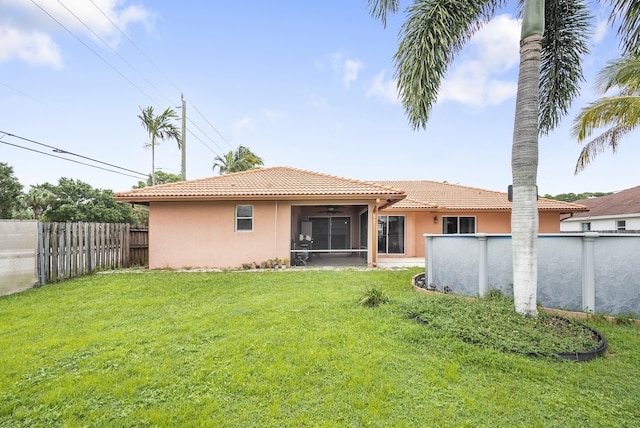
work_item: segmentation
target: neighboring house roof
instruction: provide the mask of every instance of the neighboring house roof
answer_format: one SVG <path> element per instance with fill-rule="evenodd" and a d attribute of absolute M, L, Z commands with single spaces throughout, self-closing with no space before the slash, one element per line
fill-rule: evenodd
<path fill-rule="evenodd" d="M 256 169 L 206 178 L 154 186 L 117 193 L 114 200 L 144 204 L 153 201 L 198 200 L 231 199 L 243 198 L 272 200 L 279 199 L 372 199 L 381 198 L 384 204 L 391 203 L 405 198 L 405 191 L 388 186 L 285 167 L 273 167 Z"/>
<path fill-rule="evenodd" d="M 424 180 L 420 181 L 376 181 L 382 185 L 402 189 L 406 192 L 407 197 L 391 206 L 390 209 L 475 210 L 511 210 L 512 204 L 508 200 L 507 192 L 500 192 L 458 185 Z M 588 208 L 579 204 L 540 198 L 538 204 L 540 210 L 547 211 L 573 212 L 586 210 Z"/>
<path fill-rule="evenodd" d="M 600 197 L 575 201 L 576 204 L 580 204 L 589 207 L 589 212 L 573 214 L 573 218 L 597 217 L 604 216 L 614 216 L 621 215 L 640 214 L 640 185 L 632 188 L 609 195 Z"/>

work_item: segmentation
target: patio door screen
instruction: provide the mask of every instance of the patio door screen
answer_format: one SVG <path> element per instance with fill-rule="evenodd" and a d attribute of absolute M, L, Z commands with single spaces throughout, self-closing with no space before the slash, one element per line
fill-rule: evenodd
<path fill-rule="evenodd" d="M 378 218 L 378 254 L 403 254 L 405 251 L 405 216 L 386 216 L 380 215 Z"/>
<path fill-rule="evenodd" d="M 312 222 L 313 244 L 313 250 L 346 250 L 351 249 L 351 217 L 310 217 L 308 220 Z"/>

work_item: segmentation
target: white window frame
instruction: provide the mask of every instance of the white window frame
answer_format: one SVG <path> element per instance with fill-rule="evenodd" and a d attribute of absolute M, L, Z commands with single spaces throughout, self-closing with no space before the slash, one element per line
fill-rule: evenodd
<path fill-rule="evenodd" d="M 254 205 L 235 205 L 235 232 L 253 232 L 254 226 Z M 239 207 L 251 207 L 251 216 L 239 216 Z M 239 222 L 242 220 L 250 220 L 250 229 L 239 228 Z"/>
<path fill-rule="evenodd" d="M 581 225 L 582 232 L 586 232 L 591 231 L 591 223 L 589 222 L 582 222 Z"/>
<path fill-rule="evenodd" d="M 473 234 L 477 233 L 477 216 L 442 216 L 442 234 L 449 234 L 445 232 L 445 228 L 447 223 L 446 219 L 451 218 L 455 218 L 456 220 L 456 228 L 457 232 L 454 234 Z M 465 233 L 460 233 L 460 219 L 462 218 L 473 218 L 474 222 L 473 227 L 474 225 L 474 229 L 473 232 Z"/>

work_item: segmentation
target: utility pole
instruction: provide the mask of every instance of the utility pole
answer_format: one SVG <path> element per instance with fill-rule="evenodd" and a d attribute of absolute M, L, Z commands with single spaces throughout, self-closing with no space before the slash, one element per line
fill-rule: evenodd
<path fill-rule="evenodd" d="M 182 150 L 181 173 L 181 178 L 184 182 L 187 180 L 186 175 L 186 103 L 184 99 L 183 94 L 181 94 L 182 106 L 182 145 L 181 143 Z"/>

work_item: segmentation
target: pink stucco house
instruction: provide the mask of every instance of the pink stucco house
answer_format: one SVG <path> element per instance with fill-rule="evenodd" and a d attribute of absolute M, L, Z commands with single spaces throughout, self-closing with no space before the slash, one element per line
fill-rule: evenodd
<path fill-rule="evenodd" d="M 339 257 L 376 267 L 379 257 L 424 257 L 423 233 L 509 233 L 511 206 L 505 193 L 429 181 L 359 181 L 285 167 L 272 167 L 121 192 L 115 196 L 116 201 L 150 206 L 149 229 L 149 268 L 239 267 L 243 264 L 279 258 L 317 264 Z M 544 199 L 539 199 L 540 233 L 560 232 L 560 214 L 584 211 L 585 206 Z"/>

